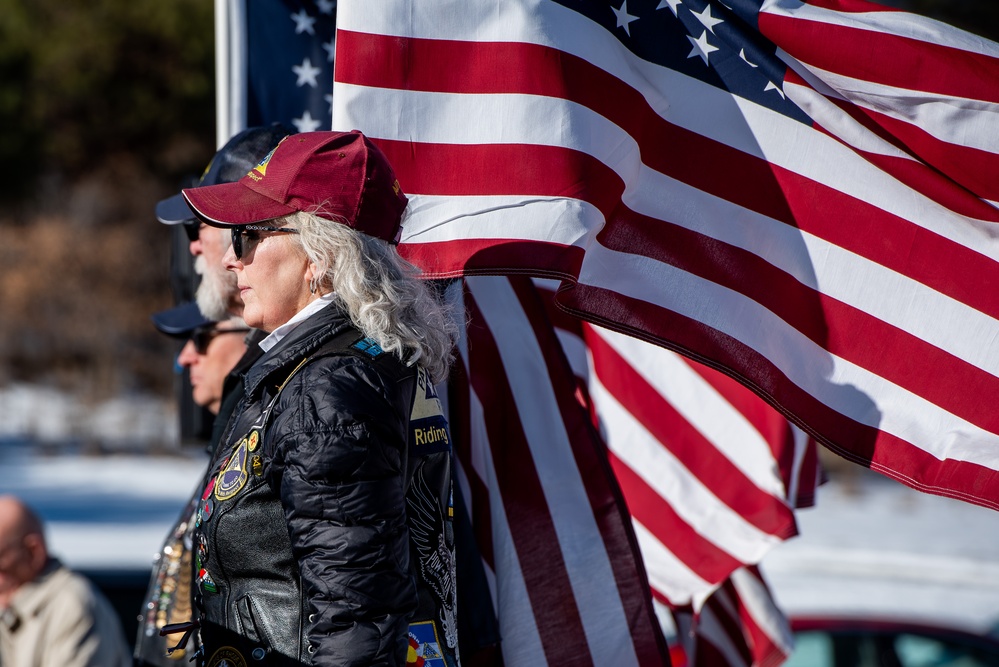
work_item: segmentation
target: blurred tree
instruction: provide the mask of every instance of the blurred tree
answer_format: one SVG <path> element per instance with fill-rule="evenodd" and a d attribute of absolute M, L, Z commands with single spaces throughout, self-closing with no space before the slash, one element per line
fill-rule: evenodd
<path fill-rule="evenodd" d="M 211 0 L 31 0 L 0 0 L 0 198 L 18 200 L 43 172 L 71 181 L 109 157 L 131 152 L 155 174 L 175 179 L 210 156 L 214 122 L 213 77 L 213 6 Z M 178 159 L 176 145 L 189 146 Z"/>
<path fill-rule="evenodd" d="M 174 192 L 187 175 L 199 173 L 214 151 L 214 18 L 212 0 L 0 0 L 0 230 L 4 237 L 0 253 L 0 385 L 15 381 L 39 382 L 77 388 L 90 398 L 136 389 L 168 390 L 173 384 L 170 372 L 173 343 L 155 332 L 148 319 L 151 313 L 172 304 L 168 278 L 170 241 L 168 230 L 154 221 L 153 208 L 157 200 Z"/>

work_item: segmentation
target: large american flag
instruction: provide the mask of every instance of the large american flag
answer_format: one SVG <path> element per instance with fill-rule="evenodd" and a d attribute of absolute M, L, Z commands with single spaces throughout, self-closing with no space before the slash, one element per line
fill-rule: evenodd
<path fill-rule="evenodd" d="M 979 190 L 991 168 L 980 150 L 957 156 L 946 137 L 971 134 L 922 111 L 915 117 L 948 127 L 942 135 L 909 131 L 897 113 L 934 97 L 876 86 L 818 84 L 832 69 L 857 78 L 837 50 L 866 20 L 873 28 L 859 46 L 879 49 L 868 37 L 897 30 L 910 36 L 889 44 L 876 70 L 903 59 L 904 45 L 960 38 L 960 51 L 996 52 L 995 47 L 935 23 L 861 3 L 767 4 L 758 21 L 759 3 L 654 2 L 484 2 L 364 3 L 341 2 L 335 127 L 363 129 L 389 152 L 414 203 L 402 249 L 432 275 L 531 274 L 575 282 L 558 299 L 591 324 L 550 307 L 556 283 L 541 283 L 537 295 L 520 280 L 472 278 L 465 292 L 474 318 L 454 384 L 456 440 L 465 492 L 501 625 L 505 664 L 655 663 L 663 649 L 649 617 L 645 571 L 661 615 L 674 614 L 695 665 L 776 665 L 791 649 L 786 624 L 753 564 L 794 531 L 793 508 L 809 502 L 816 482 L 814 448 L 744 387 L 750 386 L 791 412 L 825 438 L 864 434 L 859 453 L 907 466 L 905 447 L 928 448 L 921 435 L 934 424 L 932 414 L 915 420 L 916 430 L 898 443 L 899 417 L 912 406 L 872 392 L 892 429 L 857 418 L 857 376 L 881 350 L 897 343 L 879 338 L 885 327 L 910 333 L 898 317 L 922 318 L 941 301 L 906 292 L 908 285 L 979 280 L 994 210 Z M 295 30 L 329 5 L 271 2 L 286 9 L 289 34 L 248 78 L 284 78 L 283 102 L 305 108 L 317 93 L 283 71 L 299 64 L 295 39 L 314 51 L 333 42 Z M 572 400 L 537 307 L 543 301 L 577 379 Z M 967 441 L 946 443 L 972 463 L 992 470 L 986 440 L 970 450 Z M 977 283 L 941 293 L 987 314 Z M 966 124 L 990 110 L 972 96 L 951 109 Z M 603 438 L 582 427 L 576 403 L 588 406 Z M 934 345 L 964 324 L 941 319 Z M 858 309 L 857 296 L 870 283 L 886 293 L 861 294 L 875 305 Z M 724 368 L 742 384 L 691 360 L 693 356 Z M 924 392 L 894 381 L 891 369 L 880 374 L 925 402 Z M 297 54 L 287 67 L 272 66 L 285 51 Z M 960 496 L 965 487 L 947 482 L 941 492 Z M 976 257 L 966 276 L 946 274 Z M 789 39 L 821 53 L 806 58 Z M 789 68 L 796 58 L 823 72 Z M 625 496 L 635 529 L 630 534 L 623 508 Z M 786 31 L 779 51 L 767 39 Z M 956 49 L 930 52 L 938 62 Z M 823 31 L 800 39 L 806 25 Z M 941 102 L 957 92 L 936 90 Z"/>
<path fill-rule="evenodd" d="M 526 273 L 563 280 L 558 302 L 584 320 L 673 349 L 724 371 L 761 395 L 834 451 L 922 490 L 999 508 L 999 414 L 992 406 L 999 391 L 997 237 L 999 46 L 939 23 L 858 0 L 612 0 L 428 0 L 420 3 L 341 1 L 339 7 L 333 127 L 362 129 L 388 153 L 413 203 L 401 246 L 431 276 Z"/>

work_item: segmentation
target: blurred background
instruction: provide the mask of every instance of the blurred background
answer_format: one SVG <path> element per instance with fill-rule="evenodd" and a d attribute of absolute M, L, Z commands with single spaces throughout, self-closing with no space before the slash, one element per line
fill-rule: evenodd
<path fill-rule="evenodd" d="M 141 432 L 141 442 L 122 442 L 112 432 L 124 397 L 146 403 L 172 399 L 176 381 L 172 368 L 176 344 L 151 328 L 149 314 L 174 304 L 171 282 L 171 230 L 153 218 L 154 204 L 200 173 L 214 152 L 213 5 L 208 0 L 63 2 L 59 1 L 21 2 L 6 0 L 0 3 L 0 359 L 0 436 L 28 435 L 42 444 L 74 444 L 97 449 L 109 447 L 169 448 L 177 443 L 175 419 Z M 35 403 L 45 406 L 46 420 L 38 423 L 30 406 Z"/>
<path fill-rule="evenodd" d="M 178 239 L 153 217 L 154 204 L 198 176 L 215 150 L 215 109 L 213 4 L 208 0 L 31 0 L 0 0 L 0 492 L 18 492 L 49 521 L 53 551 L 100 581 L 120 605 L 126 626 L 133 621 L 132 607 L 144 589 L 151 559 L 201 474 L 205 459 L 197 428 L 179 427 L 185 403 L 183 377 L 174 369 L 178 343 L 154 331 L 149 316 L 173 305 L 184 286 L 172 281 Z M 918 601 L 942 615 L 965 613 L 983 633 L 999 618 L 999 536 L 995 512 L 914 492 L 830 455 L 823 457 L 832 482 L 820 491 L 818 507 L 801 513 L 802 535 L 777 549 L 768 570 L 780 602 L 793 612 L 814 613 L 816 598 L 802 581 L 825 573 L 823 599 L 831 600 L 844 591 L 840 580 L 855 582 L 891 571 L 925 591 Z M 883 0 L 887 4 L 927 15 L 999 41 L 999 2 L 993 0 Z M 914 608 L 909 594 L 871 584 L 865 599 Z M 971 595 L 962 602 L 927 597 L 933 587 Z"/>

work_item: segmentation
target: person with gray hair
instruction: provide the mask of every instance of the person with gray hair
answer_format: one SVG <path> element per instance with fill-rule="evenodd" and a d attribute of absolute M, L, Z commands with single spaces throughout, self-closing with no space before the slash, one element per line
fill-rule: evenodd
<path fill-rule="evenodd" d="M 132 664 L 130 653 L 118 618 L 110 603 L 90 581 L 69 569 L 48 552 L 42 522 L 38 515 L 15 496 L 1 495 L 0 500 L 0 664 L 12 667 L 127 667 Z"/>
<path fill-rule="evenodd" d="M 210 469 L 195 532 L 197 624 L 208 667 L 235 664 L 296 665 L 401 665 L 433 656 L 454 667 L 458 662 L 450 467 L 451 440 L 434 384 L 447 376 L 457 328 L 448 309 L 396 250 L 407 199 L 384 154 L 359 132 L 304 132 L 286 138 L 261 163 L 236 183 L 183 190 L 191 209 L 205 224 L 231 228 L 232 245 L 223 262 L 237 276 L 246 324 L 269 333 L 259 344 L 265 353 L 245 375 L 245 396 L 226 428 Z"/>

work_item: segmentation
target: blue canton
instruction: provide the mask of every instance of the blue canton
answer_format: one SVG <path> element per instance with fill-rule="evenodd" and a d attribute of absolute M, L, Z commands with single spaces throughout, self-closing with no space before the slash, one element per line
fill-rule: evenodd
<path fill-rule="evenodd" d="M 247 126 L 253 126 L 281 122 L 301 132 L 331 130 L 333 70 L 336 0 L 303 1 L 299 0 L 253 0 L 246 3 L 248 52 L 247 61 L 248 73 Z"/>
<path fill-rule="evenodd" d="M 809 117 L 783 94 L 783 83 L 786 66 L 776 55 L 776 46 L 758 32 L 759 0 L 656 0 L 552 0 L 567 8 L 578 12 L 607 29 L 628 49 L 640 58 L 710 84 L 807 124 L 811 124 Z"/>

